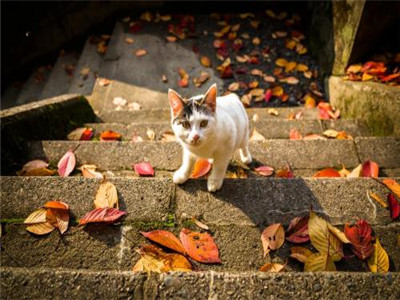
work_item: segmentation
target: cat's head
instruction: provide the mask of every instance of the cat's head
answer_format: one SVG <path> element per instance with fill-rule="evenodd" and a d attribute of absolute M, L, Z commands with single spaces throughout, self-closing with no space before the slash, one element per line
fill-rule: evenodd
<path fill-rule="evenodd" d="M 216 117 L 215 113 L 216 109 L 217 87 L 214 83 L 208 90 L 205 95 L 194 96 L 194 97 L 187 99 L 182 98 L 178 93 L 171 89 L 168 92 L 168 96 L 171 109 L 171 115 L 172 127 L 176 137 L 186 144 L 195 147 L 204 144 L 214 133 L 216 125 Z"/>

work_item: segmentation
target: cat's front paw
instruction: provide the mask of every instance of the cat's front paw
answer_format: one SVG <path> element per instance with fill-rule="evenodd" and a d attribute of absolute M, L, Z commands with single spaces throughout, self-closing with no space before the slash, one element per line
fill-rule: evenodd
<path fill-rule="evenodd" d="M 207 187 L 209 192 L 214 192 L 220 189 L 223 183 L 223 179 L 215 179 L 209 178 L 207 182 Z"/>
<path fill-rule="evenodd" d="M 178 170 L 174 173 L 173 178 L 173 182 L 176 184 L 182 184 L 186 182 L 188 178 L 188 175 L 184 172 L 180 170 Z"/>

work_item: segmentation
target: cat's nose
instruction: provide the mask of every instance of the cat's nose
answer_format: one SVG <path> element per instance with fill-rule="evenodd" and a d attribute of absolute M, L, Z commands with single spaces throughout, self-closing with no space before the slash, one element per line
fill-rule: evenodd
<path fill-rule="evenodd" d="M 193 136 L 193 141 L 197 142 L 199 140 L 200 136 L 196 134 L 196 135 Z"/>

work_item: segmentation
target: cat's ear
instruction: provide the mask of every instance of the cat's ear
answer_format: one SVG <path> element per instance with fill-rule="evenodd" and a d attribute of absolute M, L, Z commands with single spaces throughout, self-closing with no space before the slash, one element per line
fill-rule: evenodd
<path fill-rule="evenodd" d="M 183 109 L 184 103 L 182 98 L 178 93 L 171 89 L 169 89 L 168 92 L 168 97 L 171 109 L 171 111 L 174 117 L 178 115 L 181 111 Z"/>
<path fill-rule="evenodd" d="M 205 95 L 203 100 L 206 106 L 213 112 L 215 112 L 216 108 L 217 89 L 217 85 L 214 83 L 208 90 Z"/>

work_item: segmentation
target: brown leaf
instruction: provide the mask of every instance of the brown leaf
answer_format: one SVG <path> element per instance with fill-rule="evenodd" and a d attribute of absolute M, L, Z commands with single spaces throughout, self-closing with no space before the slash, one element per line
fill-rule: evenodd
<path fill-rule="evenodd" d="M 281 224 L 277 223 L 278 224 L 273 224 L 264 229 L 261 236 L 262 243 L 264 251 L 264 257 L 268 254 L 270 250 L 274 250 L 278 249 L 283 245 L 285 238 L 285 233 L 283 228 Z"/>
<path fill-rule="evenodd" d="M 30 176 L 26 174 L 28 174 L 36 170 L 46 169 L 49 165 L 48 163 L 42 160 L 33 160 L 28 162 L 27 162 L 20 171 L 17 172 L 17 175 L 22 176 Z"/>
<path fill-rule="evenodd" d="M 47 222 L 43 222 L 45 223 L 40 223 L 27 226 L 26 229 L 26 230 L 30 232 L 38 235 L 42 235 L 47 234 L 51 232 L 56 228 Z"/>
<path fill-rule="evenodd" d="M 262 267 L 261 266 L 259 270 L 263 272 L 275 273 L 282 272 L 284 269 L 285 267 L 286 266 L 278 263 L 266 263 Z"/>
<path fill-rule="evenodd" d="M 286 240 L 293 243 L 303 243 L 309 241 L 308 226 L 308 216 L 305 216 L 301 217 L 295 217 L 295 218 L 291 220 L 290 224 L 286 233 Z"/>
<path fill-rule="evenodd" d="M 106 78 L 101 78 L 99 81 L 99 85 L 102 86 L 108 86 L 111 82 L 111 80 Z"/>
<path fill-rule="evenodd" d="M 154 130 L 148 128 L 146 132 L 146 134 L 148 138 L 150 141 L 154 141 L 155 139 L 155 134 Z"/>
<path fill-rule="evenodd" d="M 209 227 L 205 224 L 201 222 L 194 217 L 192 217 L 192 221 L 193 221 L 195 225 L 202 229 L 207 230 L 209 230 Z"/>
<path fill-rule="evenodd" d="M 24 224 L 37 224 L 46 222 L 46 212 L 47 210 L 43 208 L 41 208 L 34 211 L 24 220 Z"/>
<path fill-rule="evenodd" d="M 294 258 L 299 261 L 303 263 L 305 263 L 308 257 L 313 254 L 313 252 L 306 248 L 301 246 L 293 246 L 295 247 L 291 247 L 290 250 L 291 252 L 290 257 Z"/>
<path fill-rule="evenodd" d="M 200 77 L 196 78 L 193 79 L 193 83 L 194 83 L 196 87 L 200 87 L 211 77 L 209 73 L 202 71 L 200 75 Z"/>

